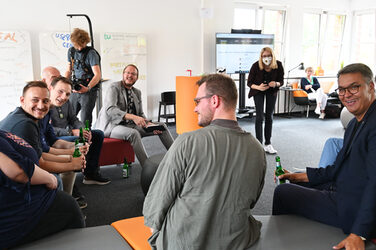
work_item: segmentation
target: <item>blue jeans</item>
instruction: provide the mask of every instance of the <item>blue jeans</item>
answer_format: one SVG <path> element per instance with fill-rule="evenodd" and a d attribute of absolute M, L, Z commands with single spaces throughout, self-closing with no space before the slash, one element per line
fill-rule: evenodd
<path fill-rule="evenodd" d="M 99 130 L 91 130 L 92 136 L 92 143 L 89 150 L 88 154 L 86 156 L 86 167 L 84 171 L 85 176 L 87 175 L 91 175 L 96 173 L 99 172 L 99 164 L 98 166 L 99 158 L 100 154 L 103 143 L 104 138 L 104 134 L 103 131 Z M 64 140 L 73 142 L 74 140 L 78 138 L 79 137 L 73 136 L 63 136 L 58 138 Z"/>
<path fill-rule="evenodd" d="M 337 155 L 342 148 L 343 146 L 343 139 L 341 138 L 329 138 L 325 143 L 321 156 L 320 161 L 318 167 L 326 168 L 327 166 L 332 165 L 333 165 L 336 159 Z"/>

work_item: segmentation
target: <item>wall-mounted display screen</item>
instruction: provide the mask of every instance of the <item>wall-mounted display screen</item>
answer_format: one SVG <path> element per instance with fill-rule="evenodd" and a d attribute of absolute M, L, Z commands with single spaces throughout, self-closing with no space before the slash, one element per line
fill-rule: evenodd
<path fill-rule="evenodd" d="M 246 34 L 224 33 L 216 33 L 216 70 L 220 72 L 224 71 L 228 74 L 239 73 L 248 73 L 253 63 L 259 59 L 260 52 L 262 48 L 267 47 L 274 47 L 274 34 Z"/>

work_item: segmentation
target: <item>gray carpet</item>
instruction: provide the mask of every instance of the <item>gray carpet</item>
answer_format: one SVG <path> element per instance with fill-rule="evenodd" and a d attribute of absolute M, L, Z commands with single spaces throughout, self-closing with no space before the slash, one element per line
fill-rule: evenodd
<path fill-rule="evenodd" d="M 317 167 L 323 145 L 327 138 L 334 137 L 342 137 L 344 132 L 339 119 L 330 119 L 320 120 L 313 114 L 310 118 L 300 117 L 287 118 L 279 117 L 274 118 L 272 143 L 281 158 L 282 167 L 294 171 L 294 168 Z M 82 211 L 87 217 L 87 226 L 93 226 L 109 224 L 117 220 L 138 216 L 142 216 L 142 206 L 144 198 L 140 185 L 140 178 L 141 168 L 137 161 L 133 164 L 131 176 L 126 179 L 122 178 L 120 166 L 107 166 L 101 168 L 103 175 L 110 177 L 112 182 L 106 186 L 88 185 L 82 184 L 82 174 L 78 175 L 76 182 L 82 192 L 86 197 L 89 206 Z M 273 180 L 273 173 L 275 166 L 275 155 L 267 155 L 267 171 L 265 179 L 265 185 L 259 201 L 253 210 L 253 214 L 258 215 L 266 215 L 271 214 L 273 192 L 275 187 Z M 153 136 L 142 139 L 149 155 L 159 154 L 166 151 L 157 136 Z M 244 118 L 239 121 L 240 126 L 254 135 L 254 118 Z M 175 138 L 177 136 L 174 125 L 169 128 Z"/>

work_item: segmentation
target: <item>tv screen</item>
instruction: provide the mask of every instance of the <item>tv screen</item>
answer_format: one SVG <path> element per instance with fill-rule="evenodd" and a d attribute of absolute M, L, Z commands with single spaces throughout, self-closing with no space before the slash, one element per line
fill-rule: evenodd
<path fill-rule="evenodd" d="M 225 70 L 227 74 L 240 73 L 249 73 L 250 68 L 254 62 L 256 62 L 259 58 L 260 52 L 262 48 L 267 47 L 274 47 L 274 34 L 243 34 L 221 33 L 216 33 L 216 70 L 220 72 Z"/>

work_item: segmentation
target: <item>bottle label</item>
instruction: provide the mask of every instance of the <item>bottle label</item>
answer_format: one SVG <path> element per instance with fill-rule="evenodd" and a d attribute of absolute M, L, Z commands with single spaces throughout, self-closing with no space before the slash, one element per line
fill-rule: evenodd
<path fill-rule="evenodd" d="M 123 178 L 128 178 L 129 176 L 129 170 L 128 166 L 124 167 L 123 166 L 122 173 Z"/>

